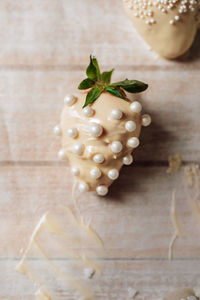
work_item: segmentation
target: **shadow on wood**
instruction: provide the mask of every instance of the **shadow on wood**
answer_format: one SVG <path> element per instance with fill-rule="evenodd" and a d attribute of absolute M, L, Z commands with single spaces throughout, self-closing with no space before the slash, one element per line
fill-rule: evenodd
<path fill-rule="evenodd" d="M 188 63 L 199 60 L 200 58 L 200 31 L 199 29 L 196 35 L 195 39 L 192 45 L 188 51 L 180 57 L 175 60 L 178 60 L 176 61 L 182 63 L 180 62 Z"/>
<path fill-rule="evenodd" d="M 167 131 L 163 128 L 159 124 L 154 121 L 151 126 L 142 131 L 141 137 L 142 145 L 133 152 L 134 160 L 132 166 L 127 167 L 123 167 L 120 174 L 120 178 L 110 187 L 110 191 L 108 201 L 112 200 L 117 202 L 118 201 L 122 202 L 129 201 L 128 199 L 134 199 L 134 193 L 142 193 L 146 192 L 145 186 L 148 186 L 150 180 L 159 180 L 158 172 L 160 172 L 159 168 L 164 166 L 167 170 L 168 162 L 167 163 L 168 156 L 164 161 L 158 160 L 157 162 L 152 158 L 156 156 L 161 156 L 163 150 L 159 147 L 161 139 L 165 141 L 166 145 L 169 145 L 171 138 L 173 141 L 173 137 L 170 132 Z M 130 198 L 126 193 L 133 195 L 133 198 Z M 157 120 L 154 115 L 153 120 Z M 171 154 L 170 149 L 169 150 L 169 154 Z M 132 180 L 129 180 L 131 176 Z"/>

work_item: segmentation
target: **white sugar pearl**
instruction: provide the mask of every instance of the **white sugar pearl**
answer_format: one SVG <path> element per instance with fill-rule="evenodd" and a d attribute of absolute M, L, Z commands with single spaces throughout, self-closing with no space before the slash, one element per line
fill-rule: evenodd
<path fill-rule="evenodd" d="M 138 147 L 139 143 L 139 139 L 137 137 L 133 137 L 129 139 L 127 143 L 128 146 L 132 148 L 134 148 Z"/>
<path fill-rule="evenodd" d="M 100 169 L 95 167 L 96 168 L 91 169 L 90 174 L 91 177 L 95 179 L 97 179 L 101 177 L 101 173 Z"/>
<path fill-rule="evenodd" d="M 53 130 L 55 135 L 61 135 L 61 129 L 59 125 L 56 125 Z"/>
<path fill-rule="evenodd" d="M 142 117 L 142 125 L 145 126 L 145 127 L 150 125 L 151 123 L 151 119 L 150 115 L 146 114 L 145 113 Z"/>
<path fill-rule="evenodd" d="M 109 178 L 113 180 L 117 179 L 119 175 L 119 173 L 117 169 L 111 169 L 110 171 L 109 169 L 108 176 Z"/>
<path fill-rule="evenodd" d="M 181 20 L 179 19 L 181 18 L 177 15 L 173 18 L 177 21 Z"/>
<path fill-rule="evenodd" d="M 71 95 L 66 95 L 64 99 L 64 104 L 68 105 L 69 106 L 73 105 L 76 101 L 77 99 L 75 96 Z"/>
<path fill-rule="evenodd" d="M 112 142 L 111 147 L 112 152 L 117 153 L 121 152 L 121 151 L 123 147 L 121 143 L 122 142 L 117 141 L 113 141 L 115 142 Z"/>
<path fill-rule="evenodd" d="M 88 107 L 83 108 L 83 115 L 87 117 L 91 117 L 94 113 L 94 111 L 90 106 L 86 106 Z"/>
<path fill-rule="evenodd" d="M 78 130 L 75 128 L 69 128 L 67 131 L 68 136 L 72 138 L 76 138 L 78 134 Z"/>
<path fill-rule="evenodd" d="M 111 118 L 117 120 L 121 119 L 123 114 L 121 110 L 117 109 L 113 109 L 111 112 Z"/>
<path fill-rule="evenodd" d="M 131 103 L 130 106 L 131 111 L 138 113 L 140 113 L 142 109 L 142 105 L 137 101 L 135 101 Z"/>
<path fill-rule="evenodd" d="M 105 196 L 108 192 L 108 188 L 106 187 L 107 186 L 101 185 L 97 187 L 96 190 L 97 194 L 101 196 Z"/>
<path fill-rule="evenodd" d="M 58 157 L 61 161 L 62 160 L 66 159 L 66 149 L 60 149 L 58 153 Z"/>
<path fill-rule="evenodd" d="M 133 162 L 133 158 L 132 155 L 128 155 L 124 157 L 123 158 L 123 162 L 125 165 L 129 165 Z"/>
<path fill-rule="evenodd" d="M 125 127 L 128 132 L 132 132 L 135 131 L 136 127 L 136 123 L 133 121 L 127 121 L 125 125 Z"/>
<path fill-rule="evenodd" d="M 94 162 L 100 164 L 104 162 L 104 156 L 101 154 L 96 154 L 95 156 L 94 154 L 93 160 Z"/>
<path fill-rule="evenodd" d="M 73 166 L 71 169 L 72 174 L 76 176 L 80 175 L 80 171 L 78 167 L 77 166 Z"/>
<path fill-rule="evenodd" d="M 101 136 L 103 131 L 103 129 L 101 125 L 94 123 L 93 123 L 90 128 L 90 132 L 92 136 L 97 137 Z"/>
<path fill-rule="evenodd" d="M 86 192 L 90 189 L 89 188 L 88 184 L 84 182 L 80 182 L 78 188 L 80 192 Z"/>
<path fill-rule="evenodd" d="M 84 149 L 84 145 L 80 143 L 76 143 L 75 145 L 74 143 L 73 149 L 73 153 L 78 154 L 76 155 L 81 155 L 83 153 Z"/>

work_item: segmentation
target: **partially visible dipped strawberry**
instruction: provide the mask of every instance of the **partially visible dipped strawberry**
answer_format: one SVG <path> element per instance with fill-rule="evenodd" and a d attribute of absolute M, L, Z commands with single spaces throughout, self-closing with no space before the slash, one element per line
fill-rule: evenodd
<path fill-rule="evenodd" d="M 136 93 L 144 91 L 148 86 L 140 81 L 128 80 L 111 84 L 110 82 L 113 69 L 109 72 L 100 73 L 99 67 L 96 58 L 90 57 L 90 64 L 86 71 L 88 78 L 79 84 L 79 89 L 90 89 L 87 94 L 71 95 L 66 96 L 64 100 L 65 106 L 62 112 L 60 125 L 55 128 L 55 134 L 62 134 L 62 149 L 58 152 L 61 159 L 68 159 L 70 164 L 72 173 L 79 179 L 79 191 L 82 192 L 90 190 L 95 190 L 97 194 L 103 196 L 107 194 L 109 185 L 118 178 L 120 169 L 124 165 L 130 165 L 133 160 L 131 153 L 139 144 L 139 138 L 141 125 L 148 126 L 151 121 L 150 115 L 141 115 L 142 106 L 138 101 L 131 102 L 126 96 L 125 91 Z"/>
<path fill-rule="evenodd" d="M 200 19 L 199 20 L 200 0 L 133 0 L 123 0 L 125 11 L 136 29 L 141 36 L 149 45 L 149 46 L 161 56 L 170 59 L 174 59 L 184 54 L 191 46 L 194 40 L 199 27 Z"/>

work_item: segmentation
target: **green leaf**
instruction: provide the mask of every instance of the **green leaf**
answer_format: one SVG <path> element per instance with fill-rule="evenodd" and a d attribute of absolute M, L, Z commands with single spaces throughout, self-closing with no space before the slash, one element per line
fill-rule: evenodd
<path fill-rule="evenodd" d="M 103 90 L 104 89 L 99 87 L 95 87 L 91 89 L 87 95 L 85 103 L 83 107 L 83 108 L 92 103 L 100 96 Z"/>
<path fill-rule="evenodd" d="M 85 107 L 90 104 L 94 102 L 101 94 L 104 90 L 109 93 L 119 98 L 123 99 L 128 100 L 125 91 L 132 93 L 139 93 L 147 89 L 148 85 L 143 82 L 136 80 L 131 80 L 125 79 L 127 80 L 111 83 L 111 79 L 114 69 L 101 73 L 99 67 L 98 60 L 94 56 L 90 55 L 90 62 L 87 68 L 86 73 L 88 78 L 85 79 L 79 84 L 78 89 L 83 90 L 91 88 L 91 89 L 87 95 L 85 103 L 83 107 Z"/>
<path fill-rule="evenodd" d="M 113 68 L 112 70 L 111 70 L 107 72 L 103 72 L 101 75 L 101 80 L 105 83 L 107 84 L 110 83 L 112 74 L 114 70 Z"/>
<path fill-rule="evenodd" d="M 127 99 L 125 93 L 119 88 L 108 85 L 108 86 L 105 87 L 105 91 L 106 91 L 113 95 L 122 99 Z"/>
<path fill-rule="evenodd" d="M 94 63 L 94 58 L 93 60 L 92 55 L 90 55 L 90 63 L 88 67 L 87 68 L 86 73 L 89 79 L 93 80 L 97 80 L 97 69 Z"/>
<path fill-rule="evenodd" d="M 95 84 L 95 82 L 89 78 L 88 78 L 86 79 L 85 79 L 79 84 L 78 89 L 83 90 L 90 88 Z"/>
<path fill-rule="evenodd" d="M 99 65 L 97 59 L 94 57 L 92 58 L 93 64 L 96 68 L 97 79 L 100 80 L 101 80 L 101 75 Z"/>
<path fill-rule="evenodd" d="M 136 80 L 130 80 L 126 79 L 126 80 L 119 82 L 113 83 L 112 86 L 118 86 L 122 88 L 128 92 L 133 93 L 139 93 L 147 89 L 148 87 L 148 85 L 140 81 Z"/>

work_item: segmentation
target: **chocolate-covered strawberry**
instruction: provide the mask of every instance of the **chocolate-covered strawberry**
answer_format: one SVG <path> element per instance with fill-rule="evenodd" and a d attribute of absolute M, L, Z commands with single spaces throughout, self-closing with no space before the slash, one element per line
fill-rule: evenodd
<path fill-rule="evenodd" d="M 87 77 L 80 83 L 78 88 L 87 92 L 74 95 L 67 95 L 64 100 L 65 105 L 61 115 L 60 125 L 55 127 L 55 133 L 62 135 L 62 148 L 58 154 L 60 159 L 68 159 L 73 175 L 75 175 L 79 181 L 78 189 L 81 192 L 92 190 L 96 191 L 98 195 L 103 196 L 107 194 L 109 185 L 118 178 L 120 169 L 124 165 L 130 165 L 133 160 L 131 153 L 135 148 L 139 146 L 139 138 L 141 125 L 146 126 L 150 125 L 151 119 L 149 115 L 141 115 L 142 105 L 137 101 L 131 101 L 126 97 L 126 92 L 133 93 L 139 93 L 147 89 L 148 85 L 140 81 L 127 79 L 116 83 L 111 83 L 111 77 L 113 70 L 101 73 L 99 67 L 96 57 L 90 56 L 90 63 L 86 71 Z"/>

